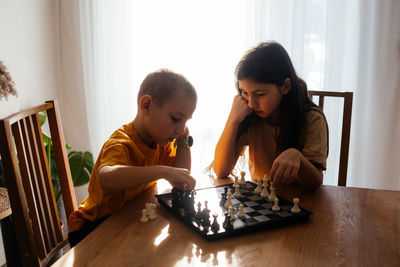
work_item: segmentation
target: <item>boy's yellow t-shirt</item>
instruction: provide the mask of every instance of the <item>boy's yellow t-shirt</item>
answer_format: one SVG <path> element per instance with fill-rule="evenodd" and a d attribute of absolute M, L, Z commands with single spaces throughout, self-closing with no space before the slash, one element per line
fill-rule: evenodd
<path fill-rule="evenodd" d="M 87 197 L 79 206 L 78 210 L 74 211 L 69 217 L 69 232 L 73 232 L 78 230 L 84 225 L 85 219 L 92 221 L 108 216 L 122 207 L 125 203 L 156 183 L 156 181 L 138 186 L 131 189 L 119 191 L 113 191 L 105 190 L 99 185 L 98 173 L 101 167 L 108 165 L 148 166 L 155 165 L 166 165 L 170 166 L 174 163 L 176 150 L 172 142 L 163 147 L 151 148 L 143 143 L 134 130 L 132 121 L 115 131 L 105 143 L 100 152 L 92 171 L 88 189 L 89 193 Z"/>
<path fill-rule="evenodd" d="M 237 145 L 237 153 L 242 153 L 247 146 L 249 147 L 249 169 L 252 179 L 263 178 L 266 173 L 269 178 L 273 162 L 278 155 L 277 142 L 277 136 L 279 131 L 279 127 L 270 125 L 266 120 L 259 120 L 242 135 L 238 138 Z M 318 168 L 322 170 L 326 170 L 327 148 L 327 125 L 325 117 L 318 110 L 311 110 L 306 114 L 304 126 L 300 134 L 300 152 Z"/>

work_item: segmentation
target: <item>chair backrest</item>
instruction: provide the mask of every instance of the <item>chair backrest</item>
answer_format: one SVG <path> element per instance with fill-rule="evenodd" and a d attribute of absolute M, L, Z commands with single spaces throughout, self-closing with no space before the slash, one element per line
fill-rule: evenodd
<path fill-rule="evenodd" d="M 353 92 L 337 92 L 321 91 L 317 91 L 309 90 L 308 93 L 311 99 L 314 96 L 318 96 L 318 103 L 319 107 L 323 110 L 325 97 L 337 97 L 344 98 L 343 112 L 342 127 L 341 141 L 340 154 L 339 171 L 338 178 L 338 186 L 346 186 L 347 177 L 348 161 L 350 134 L 351 124 L 352 106 Z"/>
<path fill-rule="evenodd" d="M 49 125 L 63 200 L 67 217 L 77 208 L 75 194 L 73 186 L 60 118 L 56 101 L 48 101 L 41 105 L 18 112 L 0 120 L 0 151 L 4 169 L 4 175 L 11 205 L 13 223 L 17 238 L 22 264 L 26 266 L 45 266 L 68 242 L 67 236 L 64 237 L 61 230 L 59 217 L 47 160 L 38 113 L 46 110 Z"/>

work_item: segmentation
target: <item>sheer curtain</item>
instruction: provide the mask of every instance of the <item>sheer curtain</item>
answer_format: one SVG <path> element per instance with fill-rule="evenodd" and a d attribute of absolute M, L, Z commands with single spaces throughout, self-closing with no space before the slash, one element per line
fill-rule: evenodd
<path fill-rule="evenodd" d="M 400 155 L 400 124 L 396 116 L 399 112 L 399 22 L 400 1 L 323 0 L 305 1 L 131 1 L 124 0 L 109 1 L 79 1 L 81 40 L 86 103 L 91 149 L 96 156 L 106 138 L 117 128 L 135 117 L 136 109 L 136 96 L 140 84 L 147 73 L 165 67 L 185 75 L 195 86 L 199 95 L 197 108 L 188 126 L 195 139 L 193 150 L 193 175 L 197 174 L 212 161 L 214 149 L 229 112 L 232 99 L 235 93 L 233 78 L 234 69 L 240 57 L 251 46 L 262 40 L 277 40 L 287 49 L 299 74 L 312 90 L 353 91 L 354 95 L 348 185 L 364 187 L 394 189 L 400 190 L 399 174 L 400 168 L 396 162 Z M 328 103 L 327 117 L 330 122 L 331 140 L 325 183 L 336 184 L 340 135 L 341 103 Z"/>

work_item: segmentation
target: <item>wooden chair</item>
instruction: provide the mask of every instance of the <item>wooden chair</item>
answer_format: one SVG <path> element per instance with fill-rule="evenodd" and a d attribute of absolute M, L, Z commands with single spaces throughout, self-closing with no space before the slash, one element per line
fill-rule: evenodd
<path fill-rule="evenodd" d="M 46 110 L 54 150 L 56 163 L 64 205 L 67 217 L 77 208 L 75 194 L 70 171 L 58 109 L 56 101 L 48 101 L 41 105 L 18 112 L 0 120 L 0 151 L 4 169 L 4 173 L 12 210 L 12 219 L 17 239 L 21 262 L 23 266 L 46 266 L 68 242 L 67 236 L 63 236 L 58 213 L 43 140 L 38 113 Z"/>
<path fill-rule="evenodd" d="M 325 97 L 339 97 L 344 98 L 343 112 L 342 127 L 341 141 L 340 154 L 339 171 L 338 178 L 338 186 L 346 186 L 347 177 L 348 161 L 350 134 L 351 122 L 352 106 L 353 92 L 339 92 L 317 91 L 309 90 L 308 93 L 311 99 L 314 96 L 318 96 L 318 103 L 319 107 L 323 110 Z"/>

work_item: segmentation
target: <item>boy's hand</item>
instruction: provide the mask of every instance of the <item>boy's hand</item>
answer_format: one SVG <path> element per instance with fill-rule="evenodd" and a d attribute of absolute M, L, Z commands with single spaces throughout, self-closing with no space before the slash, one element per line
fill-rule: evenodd
<path fill-rule="evenodd" d="M 238 124 L 242 122 L 247 116 L 251 114 L 253 110 L 249 108 L 248 103 L 245 98 L 240 95 L 236 95 L 234 98 L 228 120 L 229 120 L 234 123 Z"/>
<path fill-rule="evenodd" d="M 169 167 L 166 179 L 171 183 L 171 185 L 180 189 L 187 190 L 193 190 L 196 184 L 196 180 L 191 176 L 189 170 L 182 168 Z"/>
<path fill-rule="evenodd" d="M 288 185 L 294 182 L 298 182 L 298 176 L 300 168 L 301 160 L 301 152 L 294 148 L 290 148 L 282 152 L 274 161 L 271 170 L 272 187 L 279 187 L 283 185 Z"/>
<path fill-rule="evenodd" d="M 179 140 L 177 139 L 182 139 L 189 135 L 189 130 L 187 126 L 185 124 L 185 128 L 184 133 L 176 137 L 178 138 L 175 139 Z"/>

